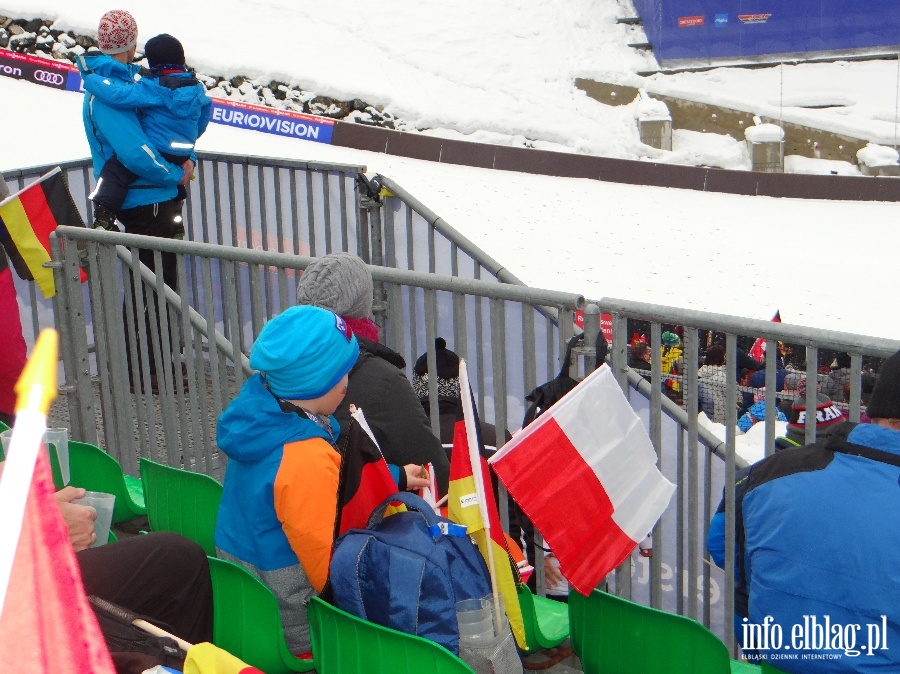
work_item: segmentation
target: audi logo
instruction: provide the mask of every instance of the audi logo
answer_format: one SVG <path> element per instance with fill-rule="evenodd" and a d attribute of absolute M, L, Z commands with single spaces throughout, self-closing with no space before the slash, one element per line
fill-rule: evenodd
<path fill-rule="evenodd" d="M 64 82 L 64 76 L 58 73 L 55 73 L 39 70 L 34 72 L 33 76 L 36 81 L 54 85 L 62 85 Z"/>

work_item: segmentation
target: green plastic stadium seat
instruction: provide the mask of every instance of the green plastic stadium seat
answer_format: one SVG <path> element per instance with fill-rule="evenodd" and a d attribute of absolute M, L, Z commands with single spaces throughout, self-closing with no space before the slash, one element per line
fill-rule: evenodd
<path fill-rule="evenodd" d="M 474 671 L 463 661 L 440 645 L 420 637 L 400 632 L 372 623 L 351 615 L 317 598 L 312 598 L 308 608 L 314 658 L 318 674 L 470 674 Z"/>
<path fill-rule="evenodd" d="M 527 586 L 523 585 L 519 590 L 518 595 L 524 623 L 526 639 L 528 646 L 524 653 L 532 653 L 538 650 L 552 648 L 556 646 L 569 637 L 569 610 L 567 604 L 547 598 L 534 595 Z"/>
<path fill-rule="evenodd" d="M 574 651 L 580 657 L 584 674 L 642 674 L 646 672 L 664 672 L 668 674 L 759 674 L 760 666 L 730 659 L 727 648 L 714 634 L 701 624 L 689 618 L 647 607 L 598 590 L 585 597 L 573 590 L 569 596 L 571 641 Z"/>
<path fill-rule="evenodd" d="M 91 491 L 110 493 L 116 496 L 112 523 L 117 524 L 146 514 L 142 487 L 139 479 L 124 474 L 118 461 L 100 448 L 89 443 L 69 440 L 71 485 Z"/>
<path fill-rule="evenodd" d="M 312 670 L 317 666 L 315 661 L 296 658 L 289 650 L 285 641 L 277 600 L 269 588 L 252 574 L 241 566 L 225 560 L 208 557 L 213 589 L 213 643 L 236 657 L 268 674 L 287 674 Z"/>
<path fill-rule="evenodd" d="M 141 481 L 150 529 L 154 531 L 165 531 L 177 533 L 198 543 L 209 556 L 215 556 L 214 530 L 223 488 L 221 484 L 210 476 L 164 465 L 141 457 L 140 464 Z"/>

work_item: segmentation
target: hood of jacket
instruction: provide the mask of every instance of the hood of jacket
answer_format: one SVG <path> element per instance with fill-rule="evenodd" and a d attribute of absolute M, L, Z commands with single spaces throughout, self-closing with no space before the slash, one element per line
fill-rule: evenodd
<path fill-rule="evenodd" d="M 125 64 L 114 59 L 108 55 L 103 54 L 92 56 L 79 56 L 76 60 L 76 64 L 82 74 L 90 74 L 92 73 L 106 77 L 111 77 L 125 81 L 134 81 L 135 76 L 140 72 L 139 66 L 132 64 Z"/>
<path fill-rule="evenodd" d="M 283 447 L 287 443 L 318 437 L 332 443 L 332 437 L 323 429 L 306 417 L 293 412 L 283 412 L 278 401 L 265 386 L 261 375 L 255 374 L 245 382 L 239 394 L 222 414 L 217 423 L 217 445 L 231 459 L 246 462 L 257 462 L 274 452 L 281 452 Z M 338 437 L 340 427 L 332 415 L 329 419 L 334 439 Z"/>
<path fill-rule="evenodd" d="M 398 353 L 382 344 L 357 335 L 357 340 L 360 347 L 360 355 L 354 368 L 358 367 L 367 360 L 374 357 L 380 358 L 390 363 L 396 367 L 402 370 L 406 368 L 406 363 L 404 358 Z"/>
<path fill-rule="evenodd" d="M 151 76 L 141 79 L 150 85 L 157 94 L 161 103 L 176 117 L 183 117 L 190 118 L 199 117 L 202 108 L 209 103 L 205 88 L 192 73 L 186 72 L 155 77 Z"/>

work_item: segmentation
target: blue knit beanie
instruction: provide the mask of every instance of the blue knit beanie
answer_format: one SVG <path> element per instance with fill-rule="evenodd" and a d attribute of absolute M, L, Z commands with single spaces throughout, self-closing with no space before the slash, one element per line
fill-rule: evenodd
<path fill-rule="evenodd" d="M 288 309 L 265 324 L 252 348 L 249 362 L 251 367 L 264 373 L 269 389 L 280 398 L 298 400 L 312 400 L 327 394 L 355 364 L 359 354 L 358 343 L 342 318 L 327 310 L 310 306 L 296 306 Z"/>

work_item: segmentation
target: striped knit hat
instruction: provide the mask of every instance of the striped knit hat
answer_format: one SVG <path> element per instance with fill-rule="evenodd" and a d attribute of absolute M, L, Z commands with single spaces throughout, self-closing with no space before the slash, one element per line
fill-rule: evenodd
<path fill-rule="evenodd" d="M 831 433 L 841 423 L 847 420 L 840 408 L 836 407 L 829 397 L 823 394 L 816 394 L 816 436 L 817 440 Z M 806 403 L 805 398 L 800 397 L 794 400 L 787 426 L 787 437 L 801 445 L 805 444 Z"/>
<path fill-rule="evenodd" d="M 113 55 L 127 52 L 136 46 L 138 31 L 136 22 L 132 15 L 126 10 L 111 10 L 102 16 L 98 28 L 98 47 L 104 54 Z"/>

